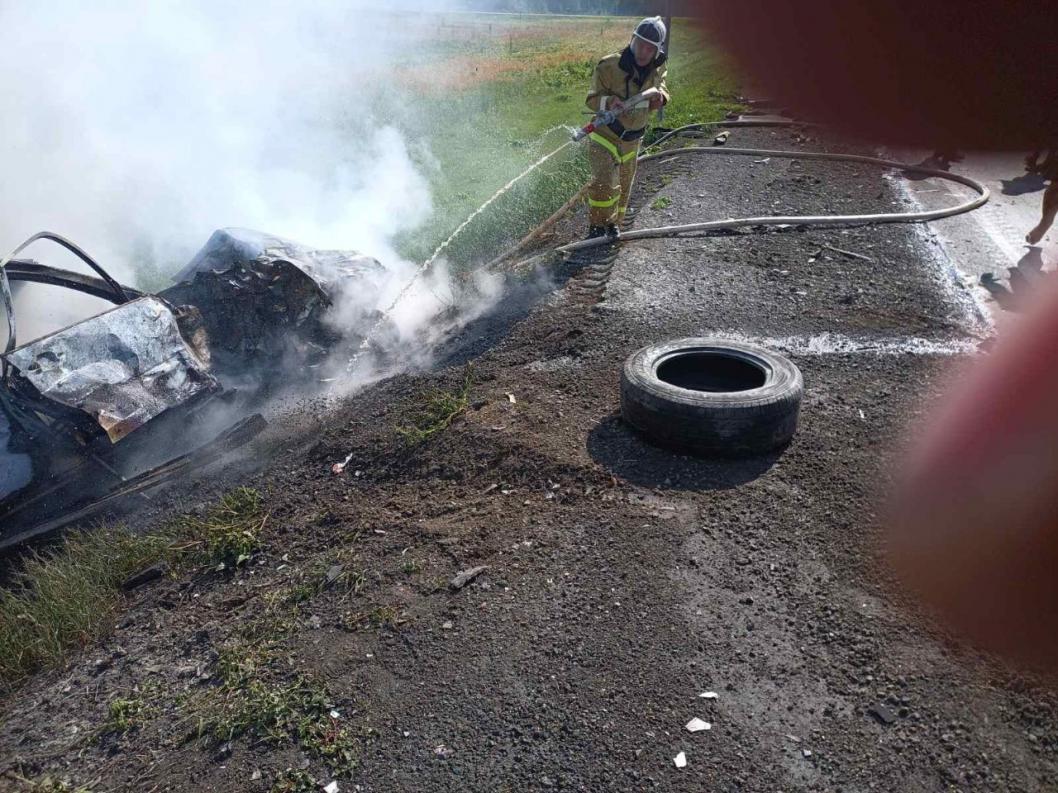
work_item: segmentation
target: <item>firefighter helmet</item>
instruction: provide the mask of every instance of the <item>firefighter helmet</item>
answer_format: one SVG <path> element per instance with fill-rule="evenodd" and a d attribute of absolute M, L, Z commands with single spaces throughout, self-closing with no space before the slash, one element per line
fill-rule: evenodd
<path fill-rule="evenodd" d="M 666 36 L 666 28 L 661 16 L 656 16 L 643 19 L 636 27 L 633 33 L 633 39 L 638 38 L 657 47 L 659 53 L 663 53 Z"/>

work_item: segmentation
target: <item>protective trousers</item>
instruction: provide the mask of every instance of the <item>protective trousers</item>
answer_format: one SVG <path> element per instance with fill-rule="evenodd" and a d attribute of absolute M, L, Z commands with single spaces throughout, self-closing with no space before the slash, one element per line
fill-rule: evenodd
<path fill-rule="evenodd" d="M 589 221 L 591 226 L 619 225 L 623 219 L 627 209 L 636 170 L 639 141 L 613 141 L 597 132 L 592 132 L 590 136 L 589 159 L 592 176 L 588 191 Z"/>

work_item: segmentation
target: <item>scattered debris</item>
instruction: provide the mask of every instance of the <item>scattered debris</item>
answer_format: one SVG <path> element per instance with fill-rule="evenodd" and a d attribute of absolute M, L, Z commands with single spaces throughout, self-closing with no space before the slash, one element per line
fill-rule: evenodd
<path fill-rule="evenodd" d="M 680 751 L 674 758 L 674 763 L 676 768 L 680 769 L 684 768 L 687 764 L 687 760 L 685 752 Z"/>
<path fill-rule="evenodd" d="M 517 400 L 514 394 L 512 393 L 506 393 L 506 396 L 508 400 L 511 404 L 516 404 Z"/>
<path fill-rule="evenodd" d="M 443 630 L 452 630 L 454 627 L 454 623 L 450 620 L 444 622 L 441 626 Z"/>
<path fill-rule="evenodd" d="M 334 463 L 331 467 L 331 471 L 333 475 L 341 475 L 353 457 L 353 452 L 350 452 L 342 462 L 338 463 Z"/>
<path fill-rule="evenodd" d="M 324 793 L 338 793 L 339 789 L 339 784 L 336 780 L 332 781 L 323 788 Z"/>
<path fill-rule="evenodd" d="M 167 563 L 163 561 L 152 565 L 130 576 L 122 583 L 121 588 L 125 591 L 130 591 L 164 576 L 168 572 L 169 568 Z"/>
<path fill-rule="evenodd" d="M 341 577 L 343 570 L 343 564 L 334 564 L 328 568 L 324 576 L 324 585 L 329 586 L 333 584 Z M 335 718 L 337 718 L 336 712 L 331 711 Z"/>
<path fill-rule="evenodd" d="M 872 258 L 862 254 L 838 248 L 825 244 L 821 244 L 821 248 L 853 258 L 859 259 L 873 264 L 875 262 Z"/>
<path fill-rule="evenodd" d="M 718 693 L 714 691 L 707 691 L 700 694 L 699 693 L 699 697 L 705 699 L 718 699 Z"/>
<path fill-rule="evenodd" d="M 710 730 L 712 726 L 710 723 L 695 717 L 686 724 L 686 729 L 690 732 L 694 733 L 697 732 Z"/>
<path fill-rule="evenodd" d="M 442 758 L 446 759 L 454 754 L 455 751 L 443 744 L 441 744 L 434 748 L 434 754 Z"/>
<path fill-rule="evenodd" d="M 713 142 L 713 146 L 720 146 L 725 145 L 729 138 L 731 133 L 726 129 L 715 136 Z"/>
<path fill-rule="evenodd" d="M 809 758 L 813 755 L 812 751 L 806 748 L 802 750 L 802 753 L 805 758 Z"/>
<path fill-rule="evenodd" d="M 484 565 L 474 567 L 460 572 L 451 580 L 449 585 L 452 591 L 459 591 L 470 583 L 488 568 Z"/>

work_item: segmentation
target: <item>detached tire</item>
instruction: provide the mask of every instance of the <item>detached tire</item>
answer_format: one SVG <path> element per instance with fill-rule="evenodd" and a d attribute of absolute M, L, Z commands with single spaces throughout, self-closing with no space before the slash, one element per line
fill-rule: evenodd
<path fill-rule="evenodd" d="M 674 449 L 709 456 L 743 457 L 762 454 L 786 445 L 795 433 L 803 388 L 802 374 L 789 359 L 756 346 L 702 338 L 688 338 L 648 346 L 631 355 L 624 364 L 621 381 L 622 414 L 626 422 L 655 443 Z"/>

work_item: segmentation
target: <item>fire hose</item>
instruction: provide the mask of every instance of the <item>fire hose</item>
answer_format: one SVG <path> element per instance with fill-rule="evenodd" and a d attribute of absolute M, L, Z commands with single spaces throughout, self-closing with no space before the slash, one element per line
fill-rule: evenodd
<path fill-rule="evenodd" d="M 592 120 L 586 125 L 573 133 L 572 138 L 574 142 L 580 141 L 600 127 L 612 124 L 620 114 L 636 108 L 642 105 L 647 105 L 655 97 L 661 95 L 657 88 L 652 88 L 621 101 L 621 108 L 615 109 L 601 110 L 593 115 Z"/>
<path fill-rule="evenodd" d="M 555 248 L 556 252 L 565 254 L 624 241 L 675 236 L 696 232 L 718 231 L 757 226 L 852 226 L 887 223 L 918 223 L 945 218 L 972 211 L 985 204 L 990 198 L 990 189 L 974 179 L 946 171 L 869 156 L 833 153 L 760 149 L 692 146 L 672 149 L 638 157 L 638 163 L 669 157 L 688 155 L 724 155 L 849 162 L 873 165 L 892 170 L 907 171 L 956 182 L 974 190 L 978 196 L 954 206 L 940 209 L 908 212 L 849 215 L 800 216 L 764 216 L 729 219 L 642 229 L 579 241 Z M 654 147 L 683 131 L 711 126 L 793 126 L 799 122 L 774 120 L 770 122 L 713 122 L 687 125 L 671 131 L 655 142 Z"/>

